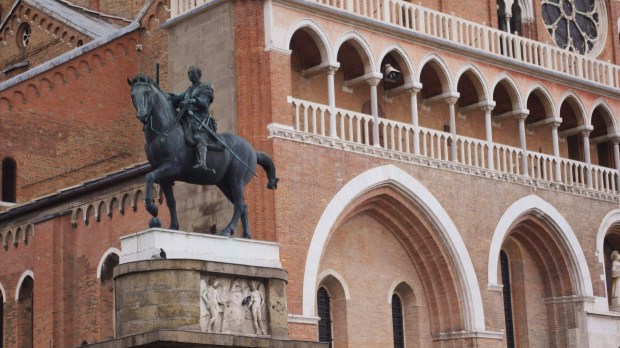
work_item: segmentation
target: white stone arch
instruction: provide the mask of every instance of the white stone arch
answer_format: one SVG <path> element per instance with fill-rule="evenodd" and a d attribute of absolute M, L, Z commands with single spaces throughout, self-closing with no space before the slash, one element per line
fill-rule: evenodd
<path fill-rule="evenodd" d="M 1 302 L 6 303 L 7 298 L 5 289 L 2 283 L 0 281 L 0 292 L 2 295 L 3 301 Z"/>
<path fill-rule="evenodd" d="M 596 108 L 600 107 L 604 108 L 609 115 L 608 119 L 612 124 L 611 130 L 608 127 L 608 134 L 620 134 L 618 129 L 618 125 L 614 114 L 612 111 L 612 109 L 606 100 L 602 98 L 597 98 L 593 103 L 588 114 L 587 113 L 588 120 L 588 124 L 591 125 L 592 120 L 592 116 Z"/>
<path fill-rule="evenodd" d="M 439 75 L 440 79 L 443 78 L 442 85 L 446 84 L 443 91 L 445 93 L 455 91 L 454 84 L 451 77 L 450 70 L 447 65 L 440 56 L 434 53 L 429 53 L 422 58 L 420 62 L 416 77 L 417 81 L 420 81 L 420 77 L 423 67 L 427 64 L 433 61 L 439 66 L 441 70 Z"/>
<path fill-rule="evenodd" d="M 525 107 L 527 107 L 527 101 L 532 93 L 538 90 L 545 97 L 544 104 L 545 109 L 546 113 L 546 118 L 555 117 L 559 117 L 557 109 L 556 111 L 556 106 L 550 92 L 548 90 L 544 85 L 539 82 L 535 82 L 535 83 L 529 86 L 525 94 L 523 99 Z"/>
<path fill-rule="evenodd" d="M 581 120 L 583 125 L 589 124 L 589 118 L 586 113 L 585 108 L 582 101 L 578 96 L 573 90 L 569 90 L 561 95 L 557 104 L 557 109 L 559 114 L 562 104 L 568 100 L 566 99 L 572 98 L 575 102 L 577 108 L 576 112 L 580 113 L 582 115 L 577 115 L 577 117 L 581 116 Z M 562 115 L 557 115 L 560 116 Z"/>
<path fill-rule="evenodd" d="M 411 83 L 419 83 L 419 80 L 417 80 L 417 74 L 412 61 L 410 57 L 406 52 L 399 44 L 393 43 L 386 47 L 381 53 L 375 65 L 380 69 L 381 69 L 381 63 L 385 56 L 391 52 L 396 51 L 401 56 L 406 67 L 410 74 L 404 76 L 405 78 L 404 84 Z M 381 71 L 377 72 L 382 73 Z"/>
<path fill-rule="evenodd" d="M 336 61 L 330 49 L 331 46 L 329 38 L 323 29 L 315 22 L 309 19 L 302 19 L 291 25 L 287 31 L 283 47 L 284 49 L 289 50 L 290 44 L 293 36 L 299 29 L 308 29 L 307 33 L 314 39 L 321 54 L 322 64 Z"/>
<path fill-rule="evenodd" d="M 319 274 L 318 279 L 320 279 L 320 281 L 316 284 L 320 284 L 326 277 L 331 276 L 335 278 L 340 284 L 342 286 L 345 297 L 345 300 L 350 300 L 350 293 L 349 288 L 346 282 L 342 276 L 339 273 L 332 269 L 327 269 L 325 270 Z"/>
<path fill-rule="evenodd" d="M 455 89 L 458 88 L 458 82 L 462 76 L 466 73 L 471 71 L 477 78 L 479 83 L 482 90 L 478 91 L 478 95 L 479 101 L 487 101 L 492 100 L 492 96 L 489 93 L 487 82 L 483 75 L 477 67 L 472 64 L 468 63 L 460 68 L 457 72 L 454 79 L 455 83 Z"/>
<path fill-rule="evenodd" d="M 116 254 L 120 259 L 121 254 L 120 250 L 114 247 L 111 247 L 106 251 L 100 259 L 97 269 L 97 271 L 96 275 L 98 280 L 102 279 L 101 278 L 101 274 L 104 263 L 107 257 L 112 254 Z"/>
<path fill-rule="evenodd" d="M 604 240 L 610 228 L 614 225 L 620 225 L 620 209 L 615 209 L 611 211 L 603 218 L 598 230 L 596 238 L 596 248 L 595 253 L 597 256 L 600 263 L 604 264 Z"/>
<path fill-rule="evenodd" d="M 525 109 L 527 105 L 524 105 L 520 89 L 518 85 L 512 76 L 505 72 L 501 72 L 503 73 L 498 74 L 495 79 L 489 92 L 492 99 L 493 93 L 498 86 L 502 82 L 506 82 L 513 90 L 509 92 L 510 96 L 515 99 L 512 106 L 513 110 Z"/>
<path fill-rule="evenodd" d="M 497 275 L 497 268 L 500 255 L 501 247 L 513 224 L 517 219 L 525 215 L 533 213 L 544 216 L 547 222 L 551 224 L 562 244 L 560 247 L 564 249 L 570 257 L 568 261 L 571 265 L 570 269 L 575 270 L 575 287 L 578 295 L 587 296 L 593 296 L 592 284 L 587 262 L 582 249 L 572 229 L 568 223 L 558 210 L 549 203 L 535 195 L 529 195 L 514 202 L 504 213 L 496 226 L 491 243 L 488 260 L 488 277 L 489 287 L 494 287 L 499 286 Z"/>
<path fill-rule="evenodd" d="M 356 48 L 362 59 L 364 63 L 365 67 L 365 73 L 371 73 L 377 71 L 374 60 L 371 47 L 362 35 L 354 31 L 351 31 L 346 33 L 340 37 L 335 45 L 332 50 L 334 59 L 335 61 L 337 59 L 337 55 L 340 48 L 344 43 L 348 41 L 352 41 L 356 44 Z"/>
<path fill-rule="evenodd" d="M 484 312 L 480 291 L 474 267 L 465 245 L 455 225 L 446 211 L 428 189 L 403 170 L 393 165 L 386 165 L 371 169 L 358 175 L 341 188 L 326 206 L 314 230 L 306 258 L 303 287 L 303 315 L 307 317 L 315 317 L 316 292 L 317 286 L 319 264 L 330 232 L 336 225 L 338 218 L 355 199 L 366 192 L 387 184 L 395 185 L 410 199 L 416 202 L 434 224 L 442 243 L 448 253 L 447 258 L 454 262 L 455 271 L 463 301 L 464 325 L 467 331 L 485 331 Z"/>
<path fill-rule="evenodd" d="M 16 303 L 19 299 L 19 293 L 22 286 L 22 284 L 26 278 L 27 277 L 31 277 L 33 280 L 34 282 L 34 273 L 30 270 L 25 270 L 20 277 L 16 287 L 15 298 Z"/>

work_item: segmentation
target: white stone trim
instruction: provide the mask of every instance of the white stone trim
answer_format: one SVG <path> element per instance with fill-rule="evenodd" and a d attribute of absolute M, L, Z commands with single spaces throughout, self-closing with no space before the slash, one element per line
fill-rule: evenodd
<path fill-rule="evenodd" d="M 493 84 L 490 90 L 492 94 L 500 83 L 504 81 L 513 88 L 515 95 L 516 100 L 512 101 L 513 102 L 512 107 L 513 110 L 521 110 L 525 108 L 523 104 L 521 91 L 518 85 L 515 81 L 513 77 L 509 74 L 505 72 L 502 72 L 496 76 Z M 509 90 L 509 95 L 511 94 Z"/>
<path fill-rule="evenodd" d="M 365 74 L 371 73 L 378 72 L 375 63 L 375 58 L 372 51 L 371 47 L 364 37 L 355 31 L 351 31 L 346 33 L 339 38 L 337 42 L 332 49 L 336 56 L 337 56 L 339 50 L 342 45 L 349 40 L 355 42 L 361 48 L 362 52 L 358 51 L 361 59 L 365 64 Z M 355 45 L 352 46 L 357 49 Z"/>
<path fill-rule="evenodd" d="M 611 129 L 609 126 L 607 129 L 607 134 L 616 134 L 620 133 L 618 130 L 618 126 L 616 121 L 616 117 L 612 111 L 612 109 L 606 100 L 602 98 L 597 98 L 592 104 L 589 113 L 587 114 L 588 120 L 587 124 L 591 125 L 593 113 L 598 106 L 602 107 L 608 113 L 608 117 L 606 117 L 606 121 L 612 122 Z M 620 21 L 620 16 L 619 19 Z"/>
<path fill-rule="evenodd" d="M 511 230 L 514 221 L 523 216 L 532 213 L 538 213 L 543 215 L 552 226 L 563 244 L 559 246 L 567 251 L 569 256 L 568 262 L 575 273 L 575 287 L 576 295 L 585 296 L 593 296 L 592 284 L 587 262 L 581 247 L 572 229 L 566 220 L 556 208 L 536 195 L 529 195 L 516 201 L 508 208 L 500 219 L 495 229 L 491 243 L 488 260 L 488 286 L 493 287 L 500 285 L 497 278 L 497 266 L 502 244 L 506 236 Z"/>
<path fill-rule="evenodd" d="M 103 265 L 107 257 L 111 254 L 116 254 L 119 258 L 120 261 L 121 251 L 113 246 L 106 251 L 100 259 L 97 269 L 97 271 L 96 276 L 99 281 L 101 278 L 101 274 Z"/>
<path fill-rule="evenodd" d="M 7 298 L 5 289 L 4 288 L 1 282 L 0 283 L 0 292 L 2 295 L 3 301 L 1 302 L 6 303 Z"/>
<path fill-rule="evenodd" d="M 349 288 L 346 282 L 342 276 L 339 273 L 332 269 L 327 269 L 325 270 L 319 274 L 318 279 L 320 279 L 319 284 L 328 276 L 331 276 L 335 278 L 340 284 L 342 286 L 345 297 L 345 300 L 350 300 L 350 295 Z"/>
<path fill-rule="evenodd" d="M 561 95 L 557 104 L 560 109 L 562 105 L 568 99 L 572 97 L 577 105 L 578 109 L 578 113 L 581 113 L 581 115 L 576 115 L 578 123 L 579 121 L 579 116 L 581 116 L 581 120 L 585 126 L 588 124 L 589 119 L 584 107 L 583 102 L 576 93 L 572 90 L 568 90 Z"/>
<path fill-rule="evenodd" d="M 608 230 L 615 224 L 620 224 L 620 209 L 614 209 L 605 215 L 599 227 L 596 238 L 596 247 L 595 254 L 598 257 L 598 261 L 602 264 L 604 264 L 604 239 L 607 234 Z"/>
<path fill-rule="evenodd" d="M 470 63 L 467 63 L 460 67 L 455 76 L 454 81 L 457 81 L 457 85 L 460 79 L 466 72 L 470 71 L 476 76 L 479 81 L 481 85 L 482 91 L 478 91 L 478 101 L 483 101 L 492 100 L 492 93 L 490 96 L 489 92 L 488 83 L 481 71 L 474 65 Z M 474 82 L 474 86 L 476 81 L 471 81 Z"/>
<path fill-rule="evenodd" d="M 405 68 L 408 69 L 409 75 L 402 74 L 404 75 L 404 84 L 412 83 L 415 84 L 419 83 L 419 80 L 414 79 L 417 75 L 415 67 L 410 57 L 407 53 L 405 49 L 397 43 L 393 43 L 384 48 L 379 56 L 379 60 L 377 60 L 376 64 L 380 70 L 381 68 L 381 63 L 386 55 L 394 51 L 398 53 L 402 58 L 405 64 Z M 381 71 L 378 72 L 382 73 Z"/>
<path fill-rule="evenodd" d="M 547 88 L 541 82 L 536 82 L 530 85 L 524 96 L 523 100 L 527 101 L 532 93 L 538 90 L 544 95 L 546 100 L 543 100 L 543 106 L 547 114 L 544 116 L 547 118 L 555 117 L 560 113 L 556 110 L 556 106 L 553 99 L 551 94 Z M 551 110 L 547 110 L 548 107 Z"/>
<path fill-rule="evenodd" d="M 485 331 L 484 313 L 483 305 L 475 271 L 465 245 L 455 225 L 437 199 L 419 182 L 401 169 L 393 165 L 386 165 L 371 169 L 357 176 L 342 187 L 326 206 L 316 226 L 308 251 L 305 267 L 303 287 L 303 315 L 308 317 L 315 316 L 315 309 L 317 282 L 317 276 L 322 254 L 327 242 L 327 238 L 331 230 L 336 227 L 336 222 L 345 209 L 360 195 L 375 188 L 388 184 L 396 186 L 406 195 L 417 203 L 433 222 L 442 241 L 448 253 L 448 258 L 454 262 L 455 272 L 460 283 L 458 287 L 462 292 L 464 315 L 464 325 L 468 330 Z"/>
<path fill-rule="evenodd" d="M 20 277 L 16 287 L 15 298 L 16 303 L 19 299 L 19 294 L 22 284 L 26 277 L 30 276 L 34 281 L 34 274 L 31 270 L 27 270 L 23 272 L 23 273 Z"/>
<path fill-rule="evenodd" d="M 286 320 L 290 323 L 307 324 L 317 325 L 320 320 L 320 317 L 312 316 L 308 316 L 292 314 L 288 314 L 288 320 Z"/>
<path fill-rule="evenodd" d="M 299 30 L 305 28 L 312 29 L 308 33 L 315 41 L 321 54 L 321 63 L 329 63 L 334 61 L 332 51 L 332 47 L 329 38 L 320 25 L 310 19 L 302 19 L 290 26 L 287 32 L 283 42 L 279 43 L 280 45 L 273 40 L 273 44 L 277 47 L 283 50 L 290 50 L 290 45 L 293 35 Z"/>
<path fill-rule="evenodd" d="M 442 86 L 442 93 L 452 92 L 454 84 L 451 77 L 450 70 L 444 60 L 440 56 L 435 53 L 428 53 L 422 58 L 419 64 L 417 72 L 416 80 L 420 82 L 421 72 L 426 64 L 434 61 L 440 66 L 442 74 L 438 74 L 440 79 L 443 77 L 446 79 L 446 86 Z M 455 87 L 453 91 L 457 91 Z"/>

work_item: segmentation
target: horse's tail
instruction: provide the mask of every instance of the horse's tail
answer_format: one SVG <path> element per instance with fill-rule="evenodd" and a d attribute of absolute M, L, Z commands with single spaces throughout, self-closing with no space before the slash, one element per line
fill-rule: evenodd
<path fill-rule="evenodd" d="M 272 160 L 267 154 L 263 152 L 258 151 L 256 152 L 257 158 L 257 163 L 262 166 L 266 174 L 267 174 L 268 180 L 267 188 L 272 189 L 276 189 L 279 179 L 276 175 L 275 166 Z"/>

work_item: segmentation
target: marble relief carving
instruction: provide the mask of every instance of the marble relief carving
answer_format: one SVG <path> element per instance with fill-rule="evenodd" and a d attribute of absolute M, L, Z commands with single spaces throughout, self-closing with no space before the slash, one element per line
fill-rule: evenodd
<path fill-rule="evenodd" d="M 265 286 L 261 281 L 252 279 L 233 277 L 215 277 L 208 275 L 202 275 L 200 283 L 200 327 L 203 332 L 267 335 L 265 296 Z"/>

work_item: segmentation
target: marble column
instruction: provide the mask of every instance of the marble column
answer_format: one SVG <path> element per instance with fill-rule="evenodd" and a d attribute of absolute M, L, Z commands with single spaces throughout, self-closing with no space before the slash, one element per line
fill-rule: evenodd
<path fill-rule="evenodd" d="M 376 77 L 372 77 L 367 80 L 370 87 L 371 105 L 371 113 L 373 117 L 373 146 L 382 146 L 379 143 L 379 126 L 378 128 L 379 123 L 378 106 L 377 87 L 381 80 L 380 78 Z"/>
<path fill-rule="evenodd" d="M 494 171 L 494 148 L 492 136 L 492 126 L 491 113 L 495 106 L 495 102 L 490 102 L 481 108 L 485 114 L 485 125 L 487 148 L 487 168 Z"/>
<path fill-rule="evenodd" d="M 335 101 L 335 86 L 334 77 L 336 72 L 338 68 L 333 66 L 329 66 L 326 70 L 327 70 L 328 95 L 328 103 L 330 114 L 329 126 L 330 128 L 330 137 L 337 138 L 336 112 Z"/>
<path fill-rule="evenodd" d="M 585 130 L 583 131 L 582 132 L 582 137 L 585 161 L 586 163 L 586 173 L 587 171 L 586 177 L 588 189 L 593 187 L 592 178 L 592 170 L 590 150 L 590 143 L 589 138 L 591 130 Z"/>
<path fill-rule="evenodd" d="M 617 174 L 616 190 L 620 192 L 620 145 L 619 147 L 620 141 L 620 137 L 616 137 L 612 139 L 613 145 L 614 159 L 615 167 L 617 171 L 618 176 Z"/>
<path fill-rule="evenodd" d="M 516 116 L 518 120 L 519 134 L 519 140 L 520 146 L 522 153 L 521 169 L 522 175 L 528 176 L 528 156 L 526 144 L 526 131 L 525 122 L 528 115 L 524 114 L 520 114 Z"/>
<path fill-rule="evenodd" d="M 561 182 L 561 176 L 560 153 L 559 148 L 559 144 L 558 129 L 560 125 L 560 122 L 554 121 L 550 123 L 552 133 L 553 153 L 555 160 L 555 181 Z"/>
<path fill-rule="evenodd" d="M 449 97 L 445 99 L 449 106 L 449 125 L 451 136 L 452 141 L 451 152 L 451 161 L 457 162 L 458 160 L 457 154 L 456 121 L 456 112 L 455 107 L 458 97 Z"/>
<path fill-rule="evenodd" d="M 420 151 L 419 134 L 420 132 L 419 127 L 418 104 L 417 99 L 417 95 L 420 91 L 420 88 L 411 88 L 407 90 L 410 93 L 411 113 L 413 129 L 413 146 L 415 155 L 420 155 Z"/>

